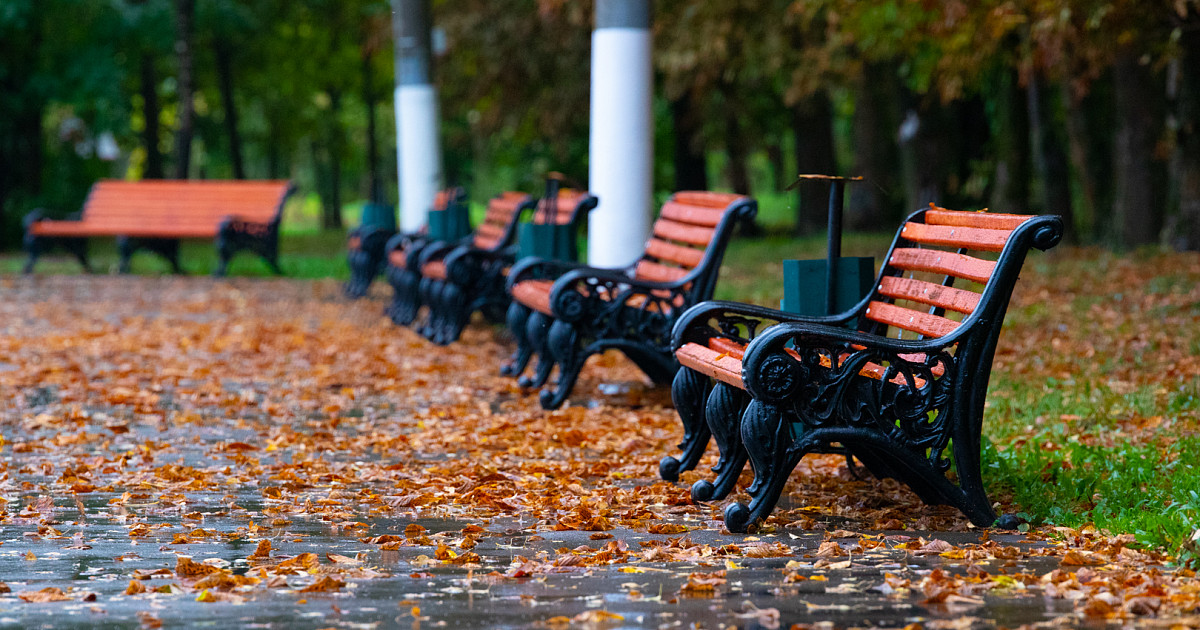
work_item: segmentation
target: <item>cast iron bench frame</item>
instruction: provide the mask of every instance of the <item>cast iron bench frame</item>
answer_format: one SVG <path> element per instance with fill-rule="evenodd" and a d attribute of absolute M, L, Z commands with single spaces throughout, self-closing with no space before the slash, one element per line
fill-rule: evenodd
<path fill-rule="evenodd" d="M 28 256 L 23 272 L 31 274 L 39 255 L 55 247 L 63 247 L 76 256 L 86 272 L 92 272 L 86 251 L 86 238 L 92 236 L 115 236 L 117 240 L 121 273 L 129 272 L 131 255 L 139 249 L 146 249 L 165 257 L 175 273 L 183 273 L 179 261 L 179 242 L 181 238 L 215 238 L 220 263 L 214 275 L 223 276 L 230 260 L 239 250 L 248 249 L 260 255 L 275 274 L 283 274 L 278 264 L 278 234 L 284 203 L 295 190 L 291 182 L 283 180 L 144 180 L 140 181 L 102 180 L 93 185 L 81 211 L 64 220 L 44 219 L 40 210 L 26 215 L 24 243 Z"/>
<path fill-rule="evenodd" d="M 350 271 L 350 278 L 343 287 L 345 295 L 350 298 L 359 298 L 365 296 L 375 278 L 386 269 L 387 255 L 393 248 L 389 248 L 389 244 L 395 239 L 394 247 L 409 251 L 409 247 L 418 249 L 429 242 L 427 226 L 412 234 L 401 234 L 393 229 L 377 225 L 360 225 L 349 232 L 347 236 L 347 260 Z M 437 192 L 432 207 L 432 211 L 446 211 L 464 203 L 466 198 L 465 190 L 459 186 Z"/>
<path fill-rule="evenodd" d="M 712 434 L 720 451 L 715 482 L 697 481 L 691 490 L 694 501 L 721 499 L 731 492 L 748 458 L 755 473 L 749 506 L 734 502 L 724 510 L 727 529 L 741 533 L 771 513 L 791 472 L 806 452 L 843 453 L 854 471 L 853 457 L 879 478 L 891 477 L 909 485 L 926 504 L 951 504 L 982 528 L 998 522 L 985 491 L 980 470 L 980 447 L 984 404 L 997 340 L 1018 273 L 1031 246 L 1046 251 L 1062 240 L 1063 222 L 1057 215 L 1032 216 L 950 211 L 934 207 L 912 214 L 896 235 L 872 293 L 847 312 L 826 317 L 803 318 L 771 309 L 732 302 L 708 302 L 689 310 L 676 324 L 672 343 L 682 367 L 672 384 L 672 396 L 685 428 L 682 459 L 664 458 L 659 470 L 667 480 L 696 465 Z M 995 262 L 966 253 L 995 252 Z M 1017 521 L 1007 515 L 998 524 L 1011 528 Z M 945 316 L 948 312 L 961 314 L 961 323 Z M 952 467 L 958 483 L 947 477 Z"/>
<path fill-rule="evenodd" d="M 511 359 L 501 367 L 502 374 L 519 377 L 522 387 L 541 387 L 547 383 L 556 364 L 560 373 L 553 387 L 541 390 L 539 400 L 545 409 L 558 408 L 571 392 L 587 357 L 610 348 L 619 349 L 656 383 L 669 383 L 678 367 L 673 355 L 670 335 L 672 325 L 687 307 L 711 298 L 725 250 L 736 223 L 751 223 L 757 211 L 756 201 L 743 195 L 709 192 L 677 192 L 664 203 L 642 257 L 628 268 L 596 268 L 575 263 L 529 258 L 518 263 L 508 275 L 507 290 L 514 298 L 507 314 L 507 325 L 519 344 Z M 539 360 L 533 377 L 521 376 L 534 356 Z"/>

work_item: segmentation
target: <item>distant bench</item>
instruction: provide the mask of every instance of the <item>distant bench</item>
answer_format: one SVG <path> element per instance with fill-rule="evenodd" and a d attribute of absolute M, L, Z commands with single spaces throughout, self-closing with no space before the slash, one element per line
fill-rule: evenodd
<path fill-rule="evenodd" d="M 295 188 L 287 181 L 144 180 L 140 181 L 102 180 L 94 185 L 76 218 L 65 220 L 44 219 L 37 210 L 26 217 L 24 245 L 29 256 L 23 271 L 31 272 L 40 254 L 57 246 L 64 247 L 76 256 L 86 271 L 92 271 L 86 255 L 86 237 L 112 236 L 117 238 L 121 273 L 129 272 L 130 256 L 139 249 L 148 249 L 166 258 L 176 273 L 182 273 L 178 257 L 180 238 L 215 238 L 220 260 L 216 275 L 224 275 L 229 261 L 239 250 L 248 249 L 260 255 L 275 273 L 282 273 L 278 265 L 278 232 L 283 205 Z"/>

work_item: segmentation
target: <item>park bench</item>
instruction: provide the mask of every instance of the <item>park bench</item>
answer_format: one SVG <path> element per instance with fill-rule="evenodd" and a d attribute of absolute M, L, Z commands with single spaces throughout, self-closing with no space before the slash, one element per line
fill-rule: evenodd
<path fill-rule="evenodd" d="M 439 344 L 447 344 L 457 340 L 472 314 L 479 311 L 490 321 L 502 322 L 511 299 L 505 288 L 505 280 L 517 257 L 516 230 L 522 213 L 520 208 L 508 221 L 505 231 L 491 230 L 489 240 L 479 241 L 480 229 L 488 227 L 489 219 L 477 230 L 475 239 L 452 248 L 432 249 L 421 256 L 421 298 L 429 307 L 429 316 L 420 334 Z M 566 226 L 570 238 L 574 239 L 582 222 L 599 201 L 586 191 L 553 187 L 553 196 L 543 196 L 533 207 L 532 221 L 536 224 Z M 498 225 L 505 216 L 501 212 L 492 223 Z"/>
<path fill-rule="evenodd" d="M 220 260 L 216 275 L 223 275 L 232 256 L 244 248 L 261 255 L 274 273 L 281 273 L 278 264 L 278 232 L 284 200 L 295 190 L 289 181 L 145 180 L 139 181 L 103 180 L 94 184 L 77 218 L 69 220 L 45 220 L 37 210 L 26 218 L 25 246 L 29 257 L 25 266 L 25 273 L 31 272 L 40 254 L 55 246 L 63 246 L 75 254 L 86 271 L 91 271 L 86 254 L 86 237 L 112 236 L 117 238 L 121 273 L 128 272 L 132 254 L 139 249 L 147 249 L 165 257 L 177 274 L 182 272 L 179 262 L 179 240 L 185 238 L 215 238 Z"/>
<path fill-rule="evenodd" d="M 523 387 L 541 387 L 548 381 L 555 364 L 560 369 L 556 384 L 540 393 L 540 402 L 545 409 L 558 408 L 570 393 L 587 357 L 613 347 L 625 353 L 656 383 L 668 383 L 677 369 L 670 343 L 671 326 L 687 307 L 711 298 L 724 251 L 736 222 L 751 222 L 757 211 L 756 201 L 745 196 L 710 192 L 678 192 L 664 203 L 641 258 L 626 269 L 606 269 L 532 258 L 516 264 L 508 278 L 508 289 L 513 298 L 506 321 L 517 342 L 517 351 L 501 369 L 505 375 L 518 376 Z M 539 362 L 532 377 L 520 377 L 534 354 Z"/>
<path fill-rule="evenodd" d="M 365 296 L 371 283 L 386 268 L 388 245 L 389 241 L 396 237 L 395 247 L 411 253 L 419 251 L 420 247 L 428 243 L 428 228 L 424 227 L 416 233 L 397 235 L 396 230 L 388 226 L 365 223 L 350 231 L 347 237 L 347 259 L 351 277 L 344 287 L 345 294 L 352 299 Z M 453 206 L 465 203 L 465 192 L 460 186 L 439 191 L 436 195 L 431 210 L 435 212 L 444 212 L 451 211 Z"/>
<path fill-rule="evenodd" d="M 1060 241 L 1064 227 L 1060 217 L 953 211 L 933 207 L 911 215 L 897 233 L 871 293 L 849 311 L 825 317 L 803 318 L 767 308 L 731 302 L 709 302 L 694 307 L 679 319 L 672 336 L 681 368 L 672 384 L 672 397 L 685 428 L 683 461 L 667 456 L 659 469 L 664 478 L 676 479 L 680 471 L 695 465 L 712 435 L 720 450 L 715 482 L 698 481 L 690 489 L 694 500 L 723 499 L 733 488 L 748 458 L 754 472 L 749 506 L 734 502 L 724 512 L 729 531 L 742 532 L 771 513 L 792 470 L 807 452 L 844 454 L 853 472 L 855 458 L 878 478 L 892 477 L 909 485 L 925 503 L 954 505 L 977 526 L 991 526 L 998 521 L 981 481 L 980 460 L 982 417 L 993 355 L 1014 284 L 1030 247 L 1046 250 Z M 998 525 L 1015 526 L 1015 518 L 1005 516 Z"/>
<path fill-rule="evenodd" d="M 445 262 L 448 254 L 461 247 L 479 249 L 485 251 L 498 251 L 510 246 L 521 214 L 534 207 L 536 200 L 524 192 L 507 191 L 489 200 L 484 220 L 470 235 L 458 240 L 419 243 L 414 239 L 398 235 L 389 242 L 386 249 L 387 261 L 386 277 L 393 290 L 393 297 L 386 312 L 397 325 L 409 325 L 415 320 L 431 287 L 422 288 L 423 274 L 439 278 L 445 277 Z"/>

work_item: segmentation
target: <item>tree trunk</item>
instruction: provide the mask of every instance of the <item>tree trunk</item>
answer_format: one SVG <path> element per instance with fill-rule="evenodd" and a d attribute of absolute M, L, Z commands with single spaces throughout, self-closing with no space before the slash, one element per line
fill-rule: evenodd
<path fill-rule="evenodd" d="M 1029 157 L 1030 153 L 1030 126 L 1028 112 L 1029 102 L 1024 90 L 1018 85 L 1017 70 L 1003 70 L 997 80 L 993 137 L 996 157 L 995 181 L 990 206 L 992 210 L 1005 213 L 1023 213 L 1028 211 L 1030 171 Z"/>
<path fill-rule="evenodd" d="M 950 152 L 948 140 L 944 130 L 953 127 L 949 113 L 935 95 L 925 95 L 906 112 L 904 121 L 900 126 L 898 136 L 900 147 L 907 213 L 931 204 L 944 204 L 949 170 L 947 156 Z M 884 224 L 891 221 L 885 217 Z"/>
<path fill-rule="evenodd" d="M 146 161 L 143 177 L 147 179 L 163 179 L 165 175 L 164 160 L 160 145 L 161 139 L 161 108 L 157 91 L 157 78 L 152 54 L 143 53 L 140 60 L 140 88 L 143 104 L 144 129 L 142 134 L 144 147 L 146 152 Z"/>
<path fill-rule="evenodd" d="M 832 106 L 826 92 L 817 92 L 792 108 L 792 126 L 795 156 L 798 174 L 814 174 L 839 175 L 834 151 Z M 829 184 L 818 180 L 802 180 L 797 186 L 796 218 L 795 229 L 798 234 L 806 234 L 825 228 L 828 204 Z"/>
<path fill-rule="evenodd" d="M 342 157 L 345 143 L 344 132 L 340 119 L 341 95 L 336 89 L 329 89 L 330 107 L 327 120 L 326 149 L 329 156 L 328 184 L 326 193 L 323 197 L 322 212 L 322 227 L 327 230 L 340 229 L 342 225 L 341 195 Z"/>
<path fill-rule="evenodd" d="M 1136 51 L 1126 49 L 1119 53 L 1113 68 L 1115 101 L 1117 120 L 1114 151 L 1114 218 L 1118 231 L 1118 245 L 1135 247 L 1156 242 L 1162 226 L 1163 214 L 1155 194 L 1154 149 L 1157 138 L 1153 99 L 1164 90 L 1156 90 L 1150 69 L 1140 63 Z"/>
<path fill-rule="evenodd" d="M 178 60 L 179 122 L 175 140 L 175 178 L 187 180 L 190 168 L 190 158 L 194 121 L 194 106 L 193 101 L 194 83 L 194 57 L 193 53 L 195 0 L 175 0 L 176 43 L 175 48 Z"/>
<path fill-rule="evenodd" d="M 234 177 L 240 180 L 246 178 L 243 160 L 240 133 L 239 134 L 237 109 L 234 94 L 233 61 L 232 45 L 227 41 L 218 41 L 215 48 L 216 69 L 224 114 L 224 121 L 229 143 L 229 148 Z"/>
<path fill-rule="evenodd" d="M 849 204 L 846 227 L 850 229 L 870 229 L 885 225 L 895 212 L 888 191 L 894 188 L 899 164 L 895 135 L 897 129 L 900 87 L 895 63 L 866 63 L 859 81 L 853 118 L 854 176 L 863 176 L 866 180 L 850 187 Z"/>
<path fill-rule="evenodd" d="M 380 178 L 376 115 L 377 99 L 373 84 L 372 61 L 373 56 L 368 49 L 364 49 L 362 56 L 362 74 L 364 107 L 367 120 L 367 132 L 366 155 L 368 183 L 368 199 L 370 203 L 377 204 L 382 203 L 383 189 Z"/>
<path fill-rule="evenodd" d="M 1087 242 L 1094 241 L 1102 236 L 1101 217 L 1108 218 L 1110 206 L 1108 202 L 1107 188 L 1101 184 L 1110 180 L 1107 175 L 1111 159 L 1094 159 L 1095 154 L 1109 155 L 1104 144 L 1094 141 L 1095 136 L 1090 133 L 1085 106 L 1082 99 L 1074 96 L 1066 83 L 1061 88 L 1061 98 L 1065 112 L 1068 152 L 1072 169 L 1082 197 L 1079 215 L 1076 219 L 1080 240 Z"/>
<path fill-rule="evenodd" d="M 25 198 L 42 193 L 44 148 L 42 134 L 42 122 L 47 101 L 41 90 L 34 88 L 32 79 L 42 53 L 41 46 L 47 29 L 45 11 L 39 3 L 32 3 L 30 19 L 21 34 L 13 34 L 16 41 L 4 41 L 12 47 L 5 50 L 5 61 L 9 63 L 0 74 L 0 168 L 0 211 L 10 211 L 9 203 L 18 204 Z M 17 230 L 0 229 L 0 245 L 18 244 L 22 234 Z M 8 227 L 9 220 L 0 220 L 0 226 Z"/>
<path fill-rule="evenodd" d="M 746 195 L 751 195 L 751 187 L 747 163 L 749 156 L 749 150 L 740 123 L 738 108 L 731 106 L 731 98 L 726 97 L 725 143 L 727 158 L 727 173 L 731 189 L 736 193 Z M 732 95 L 733 89 L 725 90 L 726 95 Z"/>
<path fill-rule="evenodd" d="M 1200 251 L 1200 78 L 1194 70 L 1200 66 L 1200 31 L 1196 27 L 1194 14 L 1192 28 L 1184 28 L 1180 43 L 1182 54 L 1178 62 L 1179 78 L 1176 115 L 1178 122 L 1174 160 L 1176 167 L 1174 171 L 1179 201 L 1179 225 L 1173 240 L 1173 246 L 1190 251 Z"/>
<path fill-rule="evenodd" d="M 701 142 L 699 117 L 694 107 L 694 98 L 690 89 L 678 98 L 670 101 L 670 106 L 673 130 L 674 190 L 705 190 L 709 189 L 705 156 Z"/>
<path fill-rule="evenodd" d="M 772 186 L 772 191 L 783 191 L 790 183 L 790 174 L 786 173 L 786 166 L 783 148 L 779 142 L 774 140 L 769 142 L 765 148 L 767 160 L 770 167 Z"/>
<path fill-rule="evenodd" d="M 1066 228 L 1065 238 L 1077 243 L 1067 159 L 1064 147 L 1063 131 L 1057 122 L 1058 117 L 1054 115 L 1053 100 L 1048 96 L 1055 91 L 1046 87 L 1039 75 L 1035 74 L 1030 78 L 1027 88 L 1028 105 L 1032 147 L 1043 212 L 1062 215 Z"/>
<path fill-rule="evenodd" d="M 279 124 L 275 119 L 277 115 L 267 106 L 267 144 L 266 148 L 267 168 L 267 176 L 271 179 L 283 179 L 282 164 L 282 135 L 279 128 Z M 314 161 L 314 169 L 317 166 Z"/>

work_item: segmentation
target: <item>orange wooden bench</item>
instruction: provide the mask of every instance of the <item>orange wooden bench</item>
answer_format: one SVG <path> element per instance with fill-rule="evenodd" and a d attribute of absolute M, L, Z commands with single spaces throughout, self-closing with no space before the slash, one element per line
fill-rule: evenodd
<path fill-rule="evenodd" d="M 754 200 L 741 195 L 709 192 L 677 192 L 663 205 L 641 258 L 627 269 L 600 269 L 555 261 L 533 260 L 518 264 L 508 276 L 508 289 L 514 299 L 508 313 L 508 325 L 518 343 L 517 351 L 501 371 L 505 375 L 520 376 L 535 353 L 540 358 L 533 377 L 521 377 L 521 386 L 540 387 L 547 382 L 555 365 L 560 369 L 555 387 L 542 390 L 540 401 L 544 408 L 558 408 L 573 388 L 579 372 L 588 356 L 612 347 L 622 350 L 655 382 L 669 382 L 677 368 L 670 346 L 671 326 L 687 307 L 711 298 L 726 246 L 737 223 L 752 220 L 758 208 Z"/>
<path fill-rule="evenodd" d="M 215 238 L 220 260 L 216 275 L 223 275 L 231 256 L 243 249 L 249 249 L 262 256 L 275 273 L 281 273 L 278 264 L 278 231 L 284 202 L 294 189 L 289 181 L 146 180 L 140 181 L 102 180 L 94 184 L 76 220 L 45 220 L 37 211 L 26 218 L 25 246 L 29 256 L 24 271 L 31 272 L 39 255 L 56 245 L 64 245 L 78 257 L 85 270 L 91 271 L 84 244 L 87 237 L 112 236 L 118 239 L 121 272 L 128 272 L 131 256 L 137 249 L 148 249 L 165 257 L 177 273 L 181 272 L 178 257 L 179 240 L 185 238 Z"/>
<path fill-rule="evenodd" d="M 738 533 L 770 514 L 793 468 L 807 452 L 839 453 L 862 462 L 876 477 L 891 477 L 908 484 L 927 504 L 952 504 L 979 526 L 990 526 L 998 520 L 982 484 L 979 456 L 984 405 L 993 356 L 1008 302 L 1028 250 L 1054 247 L 1063 235 L 1061 217 L 961 212 L 932 207 L 911 215 L 898 232 L 871 293 L 845 313 L 823 317 L 802 317 L 766 308 L 730 302 L 707 302 L 685 312 L 673 331 L 674 354 L 682 366 L 672 386 L 673 399 L 685 427 L 682 458 L 664 457 L 659 474 L 670 480 L 697 463 L 712 435 L 721 453 L 714 482 L 700 480 L 691 487 L 693 500 L 723 499 L 732 490 L 748 458 L 755 472 L 750 505 L 732 504 L 725 510 L 725 526 Z M 1011 527 L 1017 521 L 1005 516 L 998 524 Z"/>

